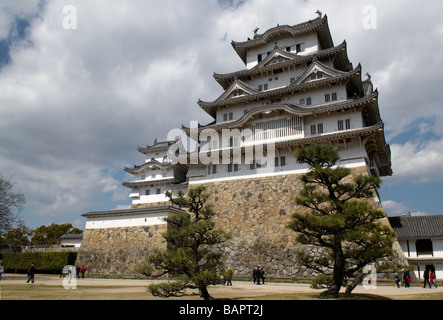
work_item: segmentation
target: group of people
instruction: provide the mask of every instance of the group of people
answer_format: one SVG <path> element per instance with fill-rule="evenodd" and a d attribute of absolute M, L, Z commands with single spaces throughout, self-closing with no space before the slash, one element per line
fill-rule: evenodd
<path fill-rule="evenodd" d="M 27 272 L 28 277 L 26 283 L 29 283 L 34 284 L 35 272 L 36 271 L 34 262 L 28 267 Z M 86 269 L 83 265 L 82 267 L 77 266 L 75 267 L 76 271 L 76 278 L 79 279 L 81 273 L 81 278 L 84 279 L 85 271 L 86 273 Z M 68 272 L 65 265 L 62 270 L 60 277 L 60 278 L 65 277 L 65 274 L 71 274 L 71 268 L 67 268 L 69 269 Z"/>
<path fill-rule="evenodd" d="M 67 265 L 69 266 L 64 266 L 61 271 L 60 278 L 64 278 L 66 276 L 71 277 L 73 276 L 73 272 L 71 272 L 75 269 L 76 278 L 79 279 L 84 279 L 86 269 L 84 266 L 80 267 L 81 266 L 77 266 Z M 81 277 L 80 275 L 81 273 Z"/>
<path fill-rule="evenodd" d="M 436 279 L 435 272 L 432 270 L 427 269 L 429 268 L 425 268 L 423 276 L 424 280 L 424 288 L 426 288 L 426 284 L 429 284 L 429 288 L 433 288 L 432 287 L 431 283 L 432 284 L 437 288 L 437 286 L 434 281 Z"/>
<path fill-rule="evenodd" d="M 409 271 L 405 270 L 401 276 L 397 273 L 394 278 L 394 282 L 395 282 L 398 288 L 403 287 L 403 286 L 406 288 L 410 288 L 411 277 L 410 276 Z M 434 281 L 436 278 L 435 271 L 431 270 L 430 269 L 425 267 L 423 275 L 424 283 L 424 288 L 426 288 L 426 285 L 429 284 L 429 288 L 432 288 L 432 283 L 437 289 L 437 286 Z"/>
<path fill-rule="evenodd" d="M 263 268 L 260 268 L 258 265 L 257 268 L 253 269 L 253 281 L 258 285 L 260 285 L 260 282 L 261 280 L 263 285 L 265 281 L 264 272 Z"/>

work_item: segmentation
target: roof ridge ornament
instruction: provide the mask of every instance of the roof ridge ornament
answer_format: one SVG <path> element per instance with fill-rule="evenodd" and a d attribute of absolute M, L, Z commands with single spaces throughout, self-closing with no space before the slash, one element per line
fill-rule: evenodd
<path fill-rule="evenodd" d="M 318 14 L 318 17 L 321 18 L 322 17 L 322 13 L 318 8 L 317 11 L 314 13 Z"/>
<path fill-rule="evenodd" d="M 253 30 L 254 34 L 254 39 L 258 37 L 257 31 L 258 33 L 259 28 L 258 27 Z"/>

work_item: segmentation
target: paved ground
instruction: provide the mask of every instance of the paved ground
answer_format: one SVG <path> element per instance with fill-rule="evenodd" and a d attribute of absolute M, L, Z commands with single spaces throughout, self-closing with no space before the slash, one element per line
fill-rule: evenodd
<path fill-rule="evenodd" d="M 273 283 L 267 283 L 264 285 L 257 285 L 250 282 L 240 281 L 233 281 L 233 287 L 220 285 L 211 287 L 210 293 L 218 297 L 228 297 L 233 295 L 233 289 L 235 292 L 234 296 L 238 297 L 259 296 L 280 293 L 311 293 L 314 295 L 322 291 L 313 289 L 307 284 Z M 108 291 L 113 290 L 116 292 L 139 292 L 146 291 L 146 287 L 156 281 L 150 280 L 110 279 L 87 279 L 77 279 L 77 286 L 99 286 Z M 374 289 L 370 289 L 360 286 L 354 289 L 353 293 L 372 294 L 392 297 L 411 294 L 419 295 L 421 294 L 425 295 L 429 293 L 443 292 L 443 288 L 441 286 L 436 289 L 432 288 L 413 287 L 409 289 L 386 285 L 379 285 Z M 40 275 L 36 275 L 35 280 L 36 284 L 49 285 L 62 285 L 62 279 L 54 276 Z M 7 275 L 2 281 L 2 283 L 13 284 L 25 284 L 26 278 L 22 275 Z"/>

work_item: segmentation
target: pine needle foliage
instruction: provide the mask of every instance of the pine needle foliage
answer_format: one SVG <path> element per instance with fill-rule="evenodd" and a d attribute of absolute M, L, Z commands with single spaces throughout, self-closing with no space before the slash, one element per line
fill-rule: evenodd
<path fill-rule="evenodd" d="M 296 254 L 301 264 L 316 271 L 327 285 L 327 290 L 321 294 L 327 296 L 337 297 L 341 287 L 347 285 L 348 293 L 364 279 L 363 268 L 369 264 L 376 262 L 380 263 L 381 259 L 393 256 L 392 246 L 395 234 L 390 227 L 382 223 L 381 219 L 385 217 L 384 212 L 370 203 L 374 194 L 374 190 L 380 187 L 381 181 L 379 177 L 367 175 L 352 175 L 351 169 L 336 165 L 340 159 L 338 153 L 332 146 L 322 145 L 313 145 L 296 150 L 295 156 L 299 162 L 307 163 L 311 169 L 301 177 L 304 187 L 296 198 L 296 203 L 300 210 L 294 213 L 290 222 L 287 227 L 297 233 L 296 241 L 304 245 Z M 312 250 L 313 246 L 320 249 Z"/>

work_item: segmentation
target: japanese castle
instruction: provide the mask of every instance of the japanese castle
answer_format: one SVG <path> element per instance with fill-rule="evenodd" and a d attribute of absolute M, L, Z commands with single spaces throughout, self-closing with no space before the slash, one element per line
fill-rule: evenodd
<path fill-rule="evenodd" d="M 285 227 L 296 207 L 294 199 L 301 187 L 300 174 L 307 172 L 308 165 L 296 162 L 294 153 L 297 148 L 314 144 L 329 144 L 338 150 L 342 165 L 351 168 L 354 174 L 388 176 L 392 174 L 390 149 L 385 140 L 383 123 L 379 113 L 378 90 L 374 88 L 369 74 L 363 75 L 361 65 L 354 66 L 348 59 L 346 41 L 334 45 L 326 16 L 317 11 L 318 18 L 294 25 L 278 25 L 260 34 L 257 28 L 246 41 L 232 41 L 232 47 L 245 66 L 242 70 L 224 74 L 214 73 L 213 77 L 223 89 L 223 93 L 212 101 L 198 100 L 198 106 L 214 119 L 208 124 L 192 123 L 181 127 L 182 136 L 173 135 L 137 150 L 145 156 L 145 163 L 124 169 L 134 178 L 122 184 L 130 189 L 131 209 L 90 212 L 83 214 L 87 221 L 78 264 L 88 264 L 92 273 L 134 273 L 135 268 L 146 260 L 148 249 L 165 245 L 159 232 L 167 227 L 162 217 L 177 213 L 181 210 L 172 206 L 165 194 L 166 190 L 186 192 L 189 187 L 204 184 L 211 196 L 208 200 L 215 208 L 217 225 L 232 234 L 232 238 L 220 249 L 224 252 L 226 266 L 235 269 L 237 275 L 247 276 L 257 264 L 264 267 L 268 276 L 283 277 L 304 277 L 315 276 L 311 271 L 297 265 L 295 235 Z M 196 144 L 195 150 L 187 149 L 183 136 Z M 373 200 L 374 205 L 381 207 L 377 192 Z M 395 243 L 400 259 L 404 256 L 398 243 Z"/>

